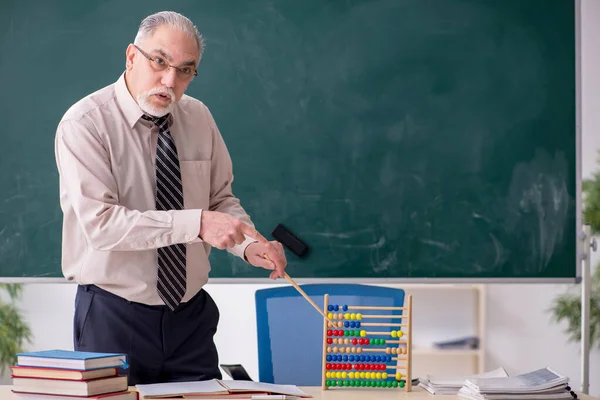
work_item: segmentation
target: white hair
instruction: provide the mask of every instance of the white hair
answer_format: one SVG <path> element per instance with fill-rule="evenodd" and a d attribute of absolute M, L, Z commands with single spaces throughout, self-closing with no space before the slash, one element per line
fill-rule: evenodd
<path fill-rule="evenodd" d="M 204 40 L 197 27 L 186 17 L 176 12 L 170 11 L 163 11 L 147 16 L 140 24 L 138 31 L 134 40 L 134 44 L 138 45 L 146 38 L 153 35 L 157 28 L 162 25 L 166 25 L 177 28 L 194 38 L 197 41 L 199 58 L 200 59 L 204 50 L 205 45 Z"/>

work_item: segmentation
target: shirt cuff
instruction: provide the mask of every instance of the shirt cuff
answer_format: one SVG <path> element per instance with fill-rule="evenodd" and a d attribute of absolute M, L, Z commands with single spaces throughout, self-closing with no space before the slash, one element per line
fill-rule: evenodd
<path fill-rule="evenodd" d="M 192 209 L 190 210 L 178 210 L 173 212 L 173 243 L 188 243 L 200 241 L 199 237 L 202 209 Z"/>
<path fill-rule="evenodd" d="M 246 248 L 252 243 L 257 242 L 257 240 L 246 235 L 245 234 L 246 239 L 244 242 L 229 249 L 228 250 L 230 253 L 239 257 L 243 260 L 247 262 L 246 258 L 244 256 Z"/>

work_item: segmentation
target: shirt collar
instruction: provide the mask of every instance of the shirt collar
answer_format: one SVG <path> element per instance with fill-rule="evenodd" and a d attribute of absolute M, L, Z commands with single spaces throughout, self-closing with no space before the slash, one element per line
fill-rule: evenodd
<path fill-rule="evenodd" d="M 127 87 L 125 80 L 125 73 L 123 73 L 115 83 L 115 92 L 117 101 L 124 115 L 129 127 L 133 128 L 136 123 L 141 117 L 144 113 L 139 106 L 130 93 Z"/>

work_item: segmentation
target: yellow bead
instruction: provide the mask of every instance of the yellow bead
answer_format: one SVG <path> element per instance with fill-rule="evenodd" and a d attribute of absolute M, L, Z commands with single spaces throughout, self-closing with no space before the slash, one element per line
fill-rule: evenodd
<path fill-rule="evenodd" d="M 397 336 L 397 335 L 396 331 L 392 331 L 391 334 L 392 338 L 396 338 Z"/>
<path fill-rule="evenodd" d="M 360 336 L 363 337 L 367 336 L 366 335 L 366 331 L 365 330 L 361 330 L 360 332 Z"/>
<path fill-rule="evenodd" d="M 362 321 L 362 315 L 361 313 L 357 313 L 356 315 L 356 319 L 360 321 L 361 319 Z"/>
<path fill-rule="evenodd" d="M 330 372 L 328 372 L 330 371 L 326 372 L 326 378 L 329 379 L 330 377 Z"/>
<path fill-rule="evenodd" d="M 329 319 L 333 319 L 333 313 L 329 313 L 327 314 L 328 318 Z"/>
<path fill-rule="evenodd" d="M 382 374 L 379 372 L 376 373 L 376 378 L 378 379 L 382 379 Z"/>
<path fill-rule="evenodd" d="M 382 379 L 386 379 L 388 378 L 388 374 L 385 372 L 383 373 L 382 374 Z"/>
<path fill-rule="evenodd" d="M 339 379 L 341 378 L 342 373 L 340 372 L 336 372 L 336 378 Z"/>
<path fill-rule="evenodd" d="M 361 379 L 365 379 L 366 377 L 366 373 L 364 372 L 360 372 L 360 377 Z"/>
<path fill-rule="evenodd" d="M 342 379 L 346 379 L 347 377 L 347 373 L 346 372 L 342 372 Z"/>
<path fill-rule="evenodd" d="M 356 378 L 355 377 L 355 373 L 354 372 L 350 372 L 349 374 L 349 378 L 352 379 Z"/>
<path fill-rule="evenodd" d="M 350 319 L 350 313 L 346 313 L 344 316 L 344 317 L 346 320 Z"/>
<path fill-rule="evenodd" d="M 371 374 L 372 373 L 368 372 L 366 374 L 366 379 L 371 379 Z"/>
<path fill-rule="evenodd" d="M 397 333 L 398 338 L 401 338 L 403 336 L 403 332 L 400 330 L 398 330 Z"/>
<path fill-rule="evenodd" d="M 402 378 L 402 374 L 400 373 L 396 373 L 395 377 L 397 381 L 400 381 Z"/>

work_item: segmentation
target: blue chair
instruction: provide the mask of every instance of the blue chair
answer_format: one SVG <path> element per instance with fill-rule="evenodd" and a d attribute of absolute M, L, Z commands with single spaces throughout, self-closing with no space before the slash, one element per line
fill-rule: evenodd
<path fill-rule="evenodd" d="M 320 386 L 322 377 L 323 341 L 323 318 L 293 286 L 260 289 L 255 292 L 257 329 L 259 378 L 261 382 L 280 384 L 292 384 L 300 386 Z M 302 288 L 311 299 L 322 309 L 324 304 L 324 295 L 329 294 L 329 304 L 403 307 L 405 294 L 403 289 L 356 284 L 303 284 Z M 400 315 L 401 311 L 386 311 L 386 313 Z M 377 322 L 399 322 L 390 320 L 377 320 Z"/>

